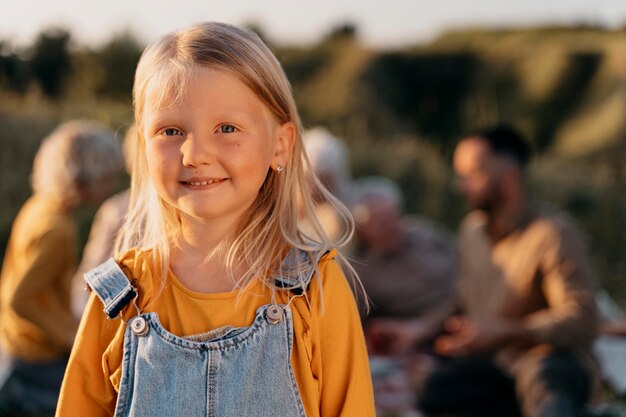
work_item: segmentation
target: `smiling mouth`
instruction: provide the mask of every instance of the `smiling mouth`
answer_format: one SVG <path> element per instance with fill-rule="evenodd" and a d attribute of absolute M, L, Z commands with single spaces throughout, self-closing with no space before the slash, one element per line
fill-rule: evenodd
<path fill-rule="evenodd" d="M 195 181 L 180 181 L 181 184 L 189 186 L 206 186 L 218 183 L 225 181 L 225 179 L 211 179 L 213 180 Z"/>

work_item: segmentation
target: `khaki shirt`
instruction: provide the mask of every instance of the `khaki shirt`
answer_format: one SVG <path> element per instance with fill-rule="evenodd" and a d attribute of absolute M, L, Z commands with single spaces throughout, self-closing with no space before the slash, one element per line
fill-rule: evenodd
<path fill-rule="evenodd" d="M 583 241 L 567 217 L 562 214 L 539 214 L 526 225 L 497 242 L 491 242 L 486 233 L 486 216 L 480 212 L 472 212 L 463 220 L 459 237 L 460 272 L 459 293 L 460 306 L 469 317 L 480 319 L 498 317 L 521 320 L 531 330 L 533 339 L 544 345 L 567 350 L 590 360 L 590 348 L 597 332 L 598 322 L 594 298 L 593 282 Z M 537 345 L 510 343 L 497 352 L 496 360 L 505 368 L 513 373 L 519 361 L 529 349 L 541 348 Z"/>

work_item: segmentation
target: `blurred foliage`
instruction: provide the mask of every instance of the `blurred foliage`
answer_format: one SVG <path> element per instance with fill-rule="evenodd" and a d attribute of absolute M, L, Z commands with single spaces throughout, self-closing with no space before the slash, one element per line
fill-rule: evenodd
<path fill-rule="evenodd" d="M 512 123 L 531 139 L 539 155 L 530 168 L 530 182 L 539 197 L 572 213 L 589 239 L 594 266 L 601 282 L 622 304 L 626 306 L 626 169 L 626 30 L 611 31 L 593 27 L 554 27 L 508 30 L 469 30 L 448 32 L 431 42 L 400 49 L 377 50 L 365 47 L 359 40 L 357 26 L 344 22 L 323 35 L 317 43 L 306 45 L 282 45 L 267 38 L 260 24 L 248 25 L 270 44 L 288 74 L 305 127 L 324 125 L 350 145 L 353 176 L 380 174 L 396 180 L 405 192 L 407 212 L 429 215 L 455 230 L 464 206 L 454 193 L 450 157 L 458 137 L 498 121 Z M 30 47 L 14 48 L 8 39 L 0 42 L 0 158 L 1 181 L 0 218 L 0 251 L 4 249 L 13 217 L 30 192 L 28 184 L 32 158 L 42 138 L 59 122 L 78 117 L 99 119 L 121 133 L 132 122 L 131 93 L 133 73 L 143 45 L 131 33 L 122 31 L 98 48 L 76 47 L 69 32 L 60 29 L 43 31 Z"/>
<path fill-rule="evenodd" d="M 123 101 L 130 101 L 131 97 L 134 78 L 134 71 L 144 46 L 130 33 L 125 32 L 116 36 L 103 47 L 95 52 L 96 61 L 99 65 L 102 75 L 100 82 L 96 89 L 96 94 Z"/>
<path fill-rule="evenodd" d="M 425 136 L 437 137 L 439 146 L 448 147 L 463 130 L 463 109 L 460 105 L 469 92 L 478 67 L 478 61 L 473 54 L 461 51 L 457 53 L 431 53 L 409 54 L 398 52 L 384 53 L 375 58 L 361 77 L 361 82 L 369 88 L 374 96 L 378 97 L 377 105 L 381 105 L 387 108 L 399 119 L 408 123 L 406 127 L 408 131 L 418 131 Z M 375 109 L 372 109 L 372 117 L 376 117 Z"/>
<path fill-rule="evenodd" d="M 44 94 L 50 98 L 60 99 L 67 80 L 72 75 L 71 58 L 68 48 L 70 39 L 70 33 L 62 29 L 58 29 L 41 33 L 36 40 L 30 52 L 31 56 L 29 60 L 33 77 L 39 84 Z"/>
<path fill-rule="evenodd" d="M 9 46 L 5 43 L 0 43 L 0 89 L 8 91 L 12 91 L 24 94 L 29 82 L 30 74 L 30 70 L 26 62 L 15 53 L 10 50 Z"/>

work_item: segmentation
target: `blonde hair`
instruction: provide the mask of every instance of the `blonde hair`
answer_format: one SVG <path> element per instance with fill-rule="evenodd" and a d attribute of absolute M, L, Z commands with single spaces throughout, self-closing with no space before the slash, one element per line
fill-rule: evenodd
<path fill-rule="evenodd" d="M 137 133 L 137 129 L 135 124 L 133 122 L 127 129 L 124 136 L 122 147 L 123 156 L 124 160 L 124 166 L 128 174 L 132 173 L 133 154 L 135 145 L 134 143 L 136 139 Z"/>
<path fill-rule="evenodd" d="M 354 227 L 350 212 L 327 191 L 323 191 L 327 199 L 336 207 L 346 225 L 347 232 L 333 243 L 329 240 L 314 214 L 314 207 L 304 175 L 304 166 L 308 161 L 303 148 L 301 123 L 286 75 L 277 59 L 257 35 L 249 31 L 223 23 L 203 23 L 165 36 L 148 47 L 142 55 L 136 71 L 133 95 L 138 136 L 135 142 L 130 205 L 130 210 L 116 248 L 116 253 L 120 254 L 135 246 L 151 250 L 155 261 L 160 260 L 164 271 L 169 259 L 169 243 L 179 236 L 181 226 L 177 210 L 159 197 L 148 173 L 143 133 L 143 120 L 146 95 L 150 87 L 156 85 L 162 89 L 155 95 L 158 107 L 181 99 L 181 92 L 190 75 L 199 68 L 212 68 L 227 71 L 246 85 L 267 107 L 280 123 L 292 122 L 297 128 L 293 151 L 283 173 L 278 173 L 268 168 L 268 174 L 256 200 L 241 220 L 235 237 L 223 245 L 227 249 L 226 264 L 232 277 L 240 288 L 258 276 L 268 287 L 275 289 L 271 276 L 281 269 L 280 261 L 291 248 L 299 248 L 311 253 L 323 253 L 337 246 L 343 246 L 351 239 Z M 298 228 L 298 219 L 301 214 L 313 224 L 318 237 L 304 235 Z M 234 266 L 243 266 L 245 272 L 237 280 L 232 274 Z M 295 278 L 302 265 L 298 265 L 290 274 Z M 302 206 L 298 207 L 297 194 L 302 195 Z M 324 189 L 315 179 L 315 186 Z"/>
<path fill-rule="evenodd" d="M 122 157 L 120 147 L 116 141 L 112 132 L 106 127 L 96 122 L 84 120 L 77 120 L 64 123 L 58 127 L 47 137 L 42 141 L 34 160 L 31 181 L 33 190 L 36 194 L 49 196 L 67 205 L 80 205 L 82 201 L 82 191 L 91 187 L 97 187 L 101 180 L 114 176 L 122 166 Z"/>

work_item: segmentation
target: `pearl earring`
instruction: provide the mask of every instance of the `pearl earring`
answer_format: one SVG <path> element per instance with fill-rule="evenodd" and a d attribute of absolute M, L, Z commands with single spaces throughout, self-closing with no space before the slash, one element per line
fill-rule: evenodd
<path fill-rule="evenodd" d="M 279 174 L 283 171 L 283 167 L 279 164 L 277 164 L 276 172 Z"/>

